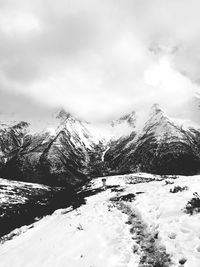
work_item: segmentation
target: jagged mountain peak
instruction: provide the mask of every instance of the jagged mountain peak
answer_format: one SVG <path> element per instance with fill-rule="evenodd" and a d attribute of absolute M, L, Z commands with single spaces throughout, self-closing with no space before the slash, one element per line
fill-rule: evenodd
<path fill-rule="evenodd" d="M 151 108 L 148 118 L 142 130 L 142 134 L 144 133 L 151 132 L 158 138 L 162 138 L 163 136 L 167 134 L 181 137 L 181 135 L 180 131 L 175 123 L 172 118 L 169 117 L 158 104 L 154 104 Z"/>
<path fill-rule="evenodd" d="M 85 127 L 87 127 L 90 123 L 84 120 L 80 119 L 76 117 L 72 114 L 68 112 L 64 109 L 62 107 L 61 111 L 60 109 L 56 116 L 56 119 L 59 120 L 60 124 L 59 126 L 74 125 L 81 125 Z"/>
<path fill-rule="evenodd" d="M 167 117 L 167 116 L 164 111 L 160 106 L 159 104 L 154 104 L 151 108 L 149 113 L 149 117 Z"/>
<path fill-rule="evenodd" d="M 132 112 L 123 116 L 118 119 L 114 120 L 111 122 L 111 126 L 113 127 L 119 124 L 126 123 L 130 126 L 133 126 L 134 128 L 136 119 L 136 115 L 135 111 L 132 111 Z"/>
<path fill-rule="evenodd" d="M 95 144 L 99 143 L 100 140 L 98 136 L 95 135 L 91 128 L 91 125 L 87 122 L 83 120 L 79 119 L 75 117 L 70 113 L 66 111 L 62 108 L 57 114 L 56 118 L 57 122 L 58 123 L 56 128 L 54 128 L 54 133 L 59 134 L 59 133 L 64 131 L 67 135 L 71 142 L 73 143 L 74 147 L 78 148 L 83 146 L 88 149 L 91 149 L 94 145 Z"/>
<path fill-rule="evenodd" d="M 27 130 L 30 125 L 30 123 L 23 121 L 18 122 L 14 121 L 10 122 L 0 122 L 0 129 L 6 129 L 21 130 Z"/>
<path fill-rule="evenodd" d="M 13 128 L 20 128 L 20 129 L 24 128 L 28 128 L 30 125 L 30 123 L 23 121 L 19 121 L 21 122 L 17 122 L 14 126 L 13 124 Z"/>
<path fill-rule="evenodd" d="M 136 119 L 137 121 L 136 113 L 137 112 L 133 111 L 131 113 L 124 115 L 118 119 L 111 121 L 109 125 L 110 129 L 110 138 L 113 140 L 117 139 L 123 136 L 129 136 L 134 129 L 135 129 L 136 125 Z"/>
<path fill-rule="evenodd" d="M 76 120 L 72 115 L 72 114 L 66 111 L 62 108 L 57 114 L 56 117 L 56 119 L 60 119 L 62 121 L 72 120 Z"/>
<path fill-rule="evenodd" d="M 158 104 L 154 104 L 151 108 L 149 113 L 147 117 L 145 125 L 150 124 L 148 123 L 154 124 L 152 123 L 159 124 L 164 124 L 168 123 L 173 124 L 173 121 L 164 111 Z"/>

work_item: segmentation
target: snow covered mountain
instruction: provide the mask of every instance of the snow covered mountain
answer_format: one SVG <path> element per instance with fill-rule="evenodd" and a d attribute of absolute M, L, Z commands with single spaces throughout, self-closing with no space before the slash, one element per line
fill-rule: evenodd
<path fill-rule="evenodd" d="M 7 162 L 8 158 L 8 155 L 11 155 L 15 153 L 18 149 L 20 147 L 23 145 L 24 137 L 28 132 L 29 124 L 26 122 L 20 121 L 22 122 L 12 122 L 8 124 L 4 123 L 1 123 L 0 126 L 0 166 L 2 167 L 3 164 Z"/>
<path fill-rule="evenodd" d="M 119 140 L 111 141 L 110 148 L 105 155 L 105 159 L 113 173 L 129 173 L 138 170 L 161 174 L 192 174 L 197 173 L 200 169 L 200 146 L 199 137 L 200 133 L 198 129 L 183 126 L 178 124 L 172 119 L 167 116 L 158 105 L 153 105 L 146 121 L 141 129 L 134 128 L 131 134 L 120 137 Z"/>
<path fill-rule="evenodd" d="M 79 120 L 63 110 L 56 114 L 52 120 L 44 124 L 44 128 L 38 131 L 34 131 L 33 126 L 27 122 L 11 123 L 5 123 L 0 125 L 0 176 L 4 178 L 29 182 L 43 183 L 49 185 L 78 185 L 84 183 L 91 178 L 104 175 L 130 173 L 137 170 L 159 174 L 194 174 L 200 171 L 200 131 L 196 128 L 181 123 L 167 116 L 158 105 L 154 105 L 151 110 L 146 120 L 141 120 L 140 114 L 133 112 L 110 123 L 110 139 L 104 140 L 98 135 L 89 123 Z"/>
<path fill-rule="evenodd" d="M 24 181 L 35 182 L 53 185 L 64 185 L 71 184 L 76 185 L 84 182 L 89 174 L 88 171 L 90 159 L 98 148 L 99 140 L 96 140 L 90 131 L 87 123 L 82 122 L 74 118 L 63 110 L 61 110 L 52 123 L 48 123 L 51 127 L 46 128 L 39 132 L 33 132 L 30 124 L 23 122 L 12 125 L 2 125 L 0 132 L 0 160 L 1 164 L 0 175 L 5 178 Z"/>

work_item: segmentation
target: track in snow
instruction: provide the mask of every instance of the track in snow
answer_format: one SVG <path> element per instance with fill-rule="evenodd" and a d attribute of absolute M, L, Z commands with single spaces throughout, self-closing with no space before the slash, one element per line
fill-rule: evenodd
<path fill-rule="evenodd" d="M 129 231 L 129 225 L 125 224 L 127 216 L 123 214 L 110 203 L 109 198 L 116 193 L 110 193 L 110 189 L 96 195 L 88 197 L 86 205 L 70 212 L 69 209 L 56 211 L 53 215 L 45 217 L 44 219 L 36 223 L 34 228 L 30 229 L 25 233 L 3 244 L 0 249 L 1 267 L 8 267 L 12 266 L 19 267 L 34 267 L 38 266 L 43 267 L 62 267 L 66 266 L 71 267 L 134 267 L 138 266 L 139 257 L 133 254 L 133 240 Z"/>

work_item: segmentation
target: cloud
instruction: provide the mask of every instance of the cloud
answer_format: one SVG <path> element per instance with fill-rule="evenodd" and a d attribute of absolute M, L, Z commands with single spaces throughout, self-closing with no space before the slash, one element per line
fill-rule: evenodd
<path fill-rule="evenodd" d="M 123 1 L 109 0 L 56 0 L 36 0 L 6 1 L 0 0 L 0 94 L 12 94 L 17 102 L 21 102 L 22 110 L 27 113 L 27 106 L 24 99 L 28 99 L 37 106 L 42 106 L 47 109 L 62 106 L 67 110 L 87 120 L 100 121 L 105 121 L 121 115 L 134 109 L 143 109 L 155 102 L 161 103 L 171 112 L 177 112 L 186 102 L 191 100 L 194 91 L 198 90 L 198 72 L 200 61 L 198 57 L 200 38 L 200 21 L 198 11 L 200 5 L 197 0 L 162 0 L 127 0 Z M 14 105 L 9 108 L 15 112 L 19 112 Z M 30 109 L 30 116 L 34 116 L 34 109 Z M 5 111 L 2 105 L 1 112 Z"/>

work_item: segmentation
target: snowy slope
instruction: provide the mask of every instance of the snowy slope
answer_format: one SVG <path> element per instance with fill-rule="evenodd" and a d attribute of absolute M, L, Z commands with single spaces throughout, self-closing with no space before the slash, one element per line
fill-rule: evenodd
<path fill-rule="evenodd" d="M 66 112 L 62 109 L 56 117 L 58 119 L 59 123 L 57 129 L 55 129 L 56 134 L 57 133 L 64 129 L 65 130 L 69 133 L 71 142 L 76 146 L 74 147 L 79 147 L 83 145 L 87 148 L 92 149 L 93 144 L 98 144 L 99 142 L 98 134 L 95 136 L 90 126 L 87 122 L 79 120 L 75 118 L 70 114 Z"/>
<path fill-rule="evenodd" d="M 31 193 L 34 194 L 34 189 L 38 190 L 38 191 L 43 189 L 45 191 L 50 191 L 50 187 L 42 185 L 36 184 L 27 183 L 15 181 L 11 181 L 4 179 L 0 178 L 0 201 L 1 209 L 3 205 L 9 205 L 11 206 L 16 203 L 18 204 L 22 204 L 25 203 Z"/>
<path fill-rule="evenodd" d="M 107 177 L 107 189 L 101 190 L 96 195 L 88 196 L 86 204 L 75 210 L 68 208 L 55 211 L 53 215 L 46 217 L 33 225 L 34 227 L 24 232 L 19 236 L 1 245 L 0 249 L 1 267 L 8 267 L 12 266 L 19 267 L 24 266 L 33 267 L 37 266 L 46 267 L 65 267 L 86 267 L 90 266 L 101 267 L 127 267 L 148 266 L 147 263 L 153 262 L 154 266 L 181 266 L 179 262 L 184 261 L 184 267 L 200 267 L 200 244 L 199 237 L 200 227 L 199 223 L 200 215 L 196 214 L 190 215 L 185 213 L 184 209 L 187 203 L 193 196 L 194 191 L 200 192 L 200 176 L 188 177 L 174 177 L 166 180 L 172 182 L 167 184 L 163 177 L 140 173 L 131 175 Z M 102 183 L 101 178 L 91 181 L 91 190 L 101 189 Z M 187 186 L 188 190 L 171 194 L 169 190 L 177 186 Z M 135 196 L 130 201 L 121 198 L 130 194 Z M 154 265 L 159 263 L 164 265 Z"/>
<path fill-rule="evenodd" d="M 15 181 L 8 180 L 0 178 L 0 237 L 8 233 L 15 228 L 27 223 L 32 223 L 36 218 L 47 214 L 51 214 L 55 209 L 65 206 L 69 203 L 71 204 L 73 200 L 73 190 L 66 190 L 66 188 L 54 187 L 46 186 L 38 184 L 27 183 Z"/>
<path fill-rule="evenodd" d="M 115 208 L 110 207 L 111 203 L 107 200 L 114 194 L 108 190 L 97 195 L 89 197 L 86 205 L 70 212 L 70 209 L 57 210 L 53 215 L 45 218 L 34 225 L 34 227 L 16 238 L 3 244 L 0 248 L 1 267 L 8 267 L 13 266 L 18 267 L 25 266 L 34 267 L 38 266 L 43 267 L 62 267 L 66 266 L 71 267 L 86 267 L 90 266 L 103 267 L 134 267 L 138 266 L 139 257 L 132 255 L 132 248 L 133 242 L 129 232 L 129 227 L 125 223 L 127 217 Z"/>
<path fill-rule="evenodd" d="M 145 135 L 152 133 L 158 142 L 163 140 L 163 139 L 167 137 L 171 137 L 174 139 L 180 140 L 185 139 L 184 131 L 183 133 L 181 128 L 185 128 L 185 130 L 188 130 L 194 127 L 198 129 L 198 125 L 193 123 L 193 124 L 189 121 L 179 120 L 169 117 L 162 109 L 158 104 L 154 104 L 151 108 L 148 115 L 143 123 L 141 122 L 135 122 L 135 126 L 139 124 L 143 126 L 139 127 L 137 127 L 134 131 L 136 134 L 134 138 L 131 142 L 126 145 L 129 146 L 133 143 L 137 143 L 138 140 Z"/>
<path fill-rule="evenodd" d="M 167 251 L 171 256 L 176 266 L 177 266 L 180 259 L 184 258 L 187 260 L 184 266 L 187 267 L 200 267 L 200 226 L 199 222 L 200 218 L 200 214 L 189 215 L 184 212 L 184 209 L 187 203 L 193 196 L 193 192 L 200 192 L 200 176 L 196 176 L 192 177 L 181 177 L 173 181 L 174 184 L 165 185 L 165 181 L 159 182 L 154 182 L 147 184 L 136 184 L 134 190 L 140 190 L 144 192 L 144 194 L 139 195 L 135 203 L 133 203 L 133 208 L 139 211 L 143 219 L 150 229 L 155 229 L 159 232 L 158 236 L 161 243 L 166 247 Z M 174 189 L 174 186 L 187 186 L 188 190 L 176 193 L 170 193 L 170 189 Z"/>

